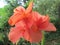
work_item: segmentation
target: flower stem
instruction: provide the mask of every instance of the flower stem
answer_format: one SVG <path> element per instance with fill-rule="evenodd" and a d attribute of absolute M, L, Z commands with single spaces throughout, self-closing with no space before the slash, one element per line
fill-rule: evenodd
<path fill-rule="evenodd" d="M 45 43 L 45 32 L 43 30 L 42 34 L 43 32 L 43 37 L 41 43 L 41 45 L 44 45 Z"/>

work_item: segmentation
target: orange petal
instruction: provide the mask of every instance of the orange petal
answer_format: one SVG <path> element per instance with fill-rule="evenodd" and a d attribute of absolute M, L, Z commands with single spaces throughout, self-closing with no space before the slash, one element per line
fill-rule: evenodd
<path fill-rule="evenodd" d="M 39 30 L 43 30 L 50 31 L 56 31 L 56 29 L 54 25 L 49 22 L 49 16 L 48 15 L 46 16 L 42 16 L 42 18 L 41 18 L 37 21 L 37 25 L 39 28 Z"/>
<path fill-rule="evenodd" d="M 50 24 L 44 29 L 42 30 L 47 31 L 56 31 L 56 27 L 51 23 L 48 23 Z"/>
<path fill-rule="evenodd" d="M 27 31 L 27 29 L 25 25 L 24 21 L 18 21 L 20 22 L 16 23 L 14 28 L 11 28 L 10 33 L 9 31 L 9 36 L 8 36 L 10 40 L 14 43 L 16 43 L 22 36 L 23 38 L 23 34 L 26 29 Z"/>
<path fill-rule="evenodd" d="M 16 24 L 14 23 L 18 23 L 17 22 L 25 17 L 24 15 L 25 9 L 24 8 L 20 6 L 21 7 L 17 7 L 14 11 L 15 12 L 10 18 L 8 21 L 8 23 L 12 26 Z"/>
<path fill-rule="evenodd" d="M 29 32 L 28 30 L 25 30 L 23 37 L 25 40 L 29 41 L 30 37 Z"/>
<path fill-rule="evenodd" d="M 41 41 L 42 37 L 42 33 L 38 31 L 39 32 L 34 32 L 33 30 L 29 30 L 24 32 L 24 37 L 26 40 L 32 42 L 30 43 L 35 43 Z"/>
<path fill-rule="evenodd" d="M 33 19 L 35 22 L 39 20 L 42 16 L 42 15 L 35 11 L 32 11 L 32 14 L 31 14 L 33 18 Z"/>
<path fill-rule="evenodd" d="M 30 12 L 26 18 L 24 18 L 24 22 L 26 23 L 27 27 L 31 28 L 31 26 L 35 23 L 37 23 L 35 22 L 41 18 L 41 16 L 38 12 L 32 11 L 31 14 Z"/>
<path fill-rule="evenodd" d="M 25 12 L 25 8 L 21 6 L 19 6 L 14 9 L 14 13 L 18 13 L 23 14 L 21 13 Z"/>
<path fill-rule="evenodd" d="M 30 32 L 30 42 L 33 43 L 37 43 L 41 41 L 42 39 L 42 33 L 40 32 L 32 32 L 34 31 Z"/>
<path fill-rule="evenodd" d="M 33 21 L 34 23 L 31 13 L 28 17 L 24 18 L 24 21 L 27 27 L 30 28 L 31 28 L 31 27 L 33 23 Z"/>
<path fill-rule="evenodd" d="M 33 2 L 32 0 L 29 4 L 29 5 L 26 10 L 25 13 L 27 14 L 31 12 L 33 7 Z"/>
<path fill-rule="evenodd" d="M 37 22 L 37 26 L 41 29 L 39 30 L 46 28 L 48 26 L 49 22 L 49 16 L 42 16 Z"/>
<path fill-rule="evenodd" d="M 8 21 L 8 23 L 12 26 L 16 24 L 18 22 L 24 18 L 24 15 L 15 14 L 13 15 L 12 15 Z"/>
<path fill-rule="evenodd" d="M 13 27 L 9 33 L 8 37 L 11 42 L 16 43 L 18 40 L 19 42 L 19 40 L 23 35 L 23 30 L 19 27 L 15 28 L 17 27 L 14 28 Z"/>
<path fill-rule="evenodd" d="M 15 27 L 20 27 L 24 29 L 27 29 L 27 27 L 24 21 L 23 20 L 18 22 L 15 24 Z"/>

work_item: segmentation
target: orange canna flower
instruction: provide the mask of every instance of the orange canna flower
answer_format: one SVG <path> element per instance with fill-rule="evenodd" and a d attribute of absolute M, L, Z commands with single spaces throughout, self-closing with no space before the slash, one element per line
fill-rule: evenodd
<path fill-rule="evenodd" d="M 15 9 L 14 8 L 14 13 L 10 18 L 8 22 L 11 26 L 15 25 L 16 26 L 11 28 L 8 36 L 9 40 L 13 42 L 14 43 L 16 43 L 20 38 L 24 38 L 26 40 L 32 42 L 30 43 L 34 42 L 33 43 L 41 41 L 43 33 L 42 35 L 42 31 L 56 31 L 56 30 L 55 26 L 51 23 L 49 21 L 49 16 L 48 15 L 44 16 L 35 11 L 32 11 L 33 3 L 34 2 L 30 2 L 28 7 L 29 8 L 25 9 L 21 6 L 20 6 Z"/>

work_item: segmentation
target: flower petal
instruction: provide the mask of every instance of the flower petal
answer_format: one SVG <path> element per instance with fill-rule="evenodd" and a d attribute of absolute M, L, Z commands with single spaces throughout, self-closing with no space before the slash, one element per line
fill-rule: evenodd
<path fill-rule="evenodd" d="M 22 36 L 23 38 L 23 34 L 26 29 L 27 31 L 27 27 L 25 25 L 24 21 L 20 21 L 16 23 L 14 28 L 11 28 L 10 33 L 9 31 L 9 36 L 8 36 L 10 40 L 14 43 L 16 43 Z"/>
<path fill-rule="evenodd" d="M 33 25 L 29 31 L 30 39 L 31 44 L 33 41 L 33 43 L 37 43 L 37 42 L 41 41 L 42 37 L 42 33 L 39 29 L 38 31 L 38 26 L 37 28 L 36 24 L 33 24 Z"/>
<path fill-rule="evenodd" d="M 50 24 L 44 29 L 42 30 L 47 31 L 56 31 L 56 27 L 51 23 L 48 23 Z"/>
<path fill-rule="evenodd" d="M 22 20 L 18 22 L 15 24 L 15 27 L 20 27 L 25 30 L 28 30 L 28 28 L 25 22 L 23 21 L 25 20 Z"/>
<path fill-rule="evenodd" d="M 14 43 L 16 43 L 18 40 L 19 42 L 19 40 L 23 35 L 23 30 L 19 27 L 15 28 L 17 27 L 13 28 L 12 27 L 11 31 L 10 31 L 8 36 L 9 40 L 13 42 Z"/>
<path fill-rule="evenodd" d="M 27 27 L 30 28 L 32 27 L 30 26 L 32 26 L 34 21 L 33 20 L 31 13 L 28 17 L 24 18 L 24 21 Z"/>
<path fill-rule="evenodd" d="M 36 32 L 35 32 L 31 30 L 30 31 L 30 40 L 31 44 L 33 41 L 33 43 L 40 42 L 42 38 L 42 33 L 40 31 Z"/>
<path fill-rule="evenodd" d="M 27 14 L 31 12 L 32 12 L 33 5 L 33 1 L 32 0 L 29 4 L 29 5 L 26 10 L 25 13 Z"/>
<path fill-rule="evenodd" d="M 51 31 L 56 31 L 56 30 L 55 26 L 51 23 L 48 21 L 50 20 L 48 15 L 46 16 L 42 16 L 42 18 L 41 18 L 37 21 L 37 25 L 39 28 L 39 30 Z"/>
<path fill-rule="evenodd" d="M 35 22 L 39 20 L 42 16 L 42 15 L 35 11 L 32 11 L 32 14 L 31 14 L 33 18 L 33 19 Z"/>
<path fill-rule="evenodd" d="M 14 13 L 18 13 L 23 14 L 21 13 L 25 12 L 25 8 L 21 6 L 19 6 L 14 9 Z"/>
<path fill-rule="evenodd" d="M 31 42 L 32 43 L 36 43 L 40 41 L 41 41 L 42 37 L 42 33 L 40 31 L 36 32 L 35 32 L 32 30 L 27 30 L 29 31 L 25 31 L 24 36 L 24 37 L 26 40 Z"/>
<path fill-rule="evenodd" d="M 37 21 L 37 25 L 39 28 L 41 30 L 47 27 L 49 23 L 49 16 L 43 16 Z"/>
<path fill-rule="evenodd" d="M 18 22 L 15 24 L 15 27 L 18 27 L 25 28 L 26 26 L 25 22 L 22 20 Z"/>
<path fill-rule="evenodd" d="M 12 17 L 11 16 L 8 22 L 11 26 L 15 25 L 15 24 L 24 18 L 24 16 L 22 15 L 17 14 L 13 14 Z"/>
<path fill-rule="evenodd" d="M 27 26 L 27 27 L 31 28 L 31 26 L 35 23 L 37 23 L 35 22 L 41 18 L 41 16 L 38 12 L 32 11 L 32 12 L 28 14 L 26 18 L 24 18 L 24 21 Z"/>
<path fill-rule="evenodd" d="M 14 11 L 15 12 L 10 18 L 8 21 L 8 23 L 12 26 L 16 24 L 14 23 L 16 23 L 25 17 L 24 15 L 25 9 L 24 8 L 20 6 L 21 7 L 17 7 Z"/>
<path fill-rule="evenodd" d="M 25 40 L 29 41 L 30 37 L 29 32 L 28 30 L 25 30 L 23 37 Z"/>

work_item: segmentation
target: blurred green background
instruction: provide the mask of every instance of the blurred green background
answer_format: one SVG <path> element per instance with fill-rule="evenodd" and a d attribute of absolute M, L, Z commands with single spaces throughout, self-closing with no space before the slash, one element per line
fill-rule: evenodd
<path fill-rule="evenodd" d="M 60 45 L 60 0 L 34 0 L 34 5 L 33 10 L 40 12 L 39 13 L 44 15 L 47 14 L 50 16 L 50 20 L 53 24 L 54 22 L 55 27 L 56 25 L 57 31 L 55 32 L 45 32 L 45 45 Z M 28 6 L 29 0 L 22 0 L 24 1 L 20 0 L 3 0 L 8 4 L 4 6 L 5 7 L 0 8 L 0 45 L 13 45 L 8 39 L 7 35 L 8 35 L 9 30 L 10 26 L 8 25 L 8 21 L 9 17 L 13 14 L 13 9 L 16 8 L 16 7 L 21 5 L 26 8 Z M 30 43 L 23 39 L 21 39 L 18 43 L 18 45 L 32 45 Z M 1 3 L 1 5 L 2 5 L 2 4 Z"/>

